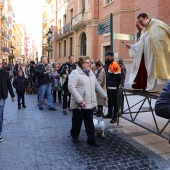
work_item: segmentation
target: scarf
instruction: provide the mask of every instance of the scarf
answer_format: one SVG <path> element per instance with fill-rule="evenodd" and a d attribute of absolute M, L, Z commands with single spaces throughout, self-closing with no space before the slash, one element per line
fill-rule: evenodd
<path fill-rule="evenodd" d="M 102 66 L 98 68 L 95 73 L 96 78 L 98 78 L 99 75 L 102 69 Z"/>

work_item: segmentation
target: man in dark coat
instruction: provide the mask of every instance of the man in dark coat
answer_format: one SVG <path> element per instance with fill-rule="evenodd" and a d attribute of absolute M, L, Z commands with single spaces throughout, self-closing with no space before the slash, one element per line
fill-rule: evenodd
<path fill-rule="evenodd" d="M 170 80 L 164 85 L 163 89 L 158 98 L 155 105 L 155 111 L 156 115 L 166 119 L 170 119 Z"/>
<path fill-rule="evenodd" d="M 74 62 L 74 57 L 75 56 L 71 55 L 68 57 L 68 61 L 62 65 L 58 71 L 58 72 L 64 81 L 62 82 L 63 94 L 63 113 L 66 114 L 67 114 L 66 108 L 67 110 L 67 108 L 70 109 L 70 100 L 71 96 L 68 90 L 68 79 L 69 75 L 72 71 L 72 70 L 76 69 L 76 64 Z M 69 100 L 67 100 L 67 96 L 69 96 Z"/>
<path fill-rule="evenodd" d="M 13 102 L 15 98 L 14 98 L 15 96 L 13 91 L 12 86 L 10 81 L 8 72 L 2 68 L 2 59 L 0 55 L 0 142 L 4 141 L 3 140 L 2 135 L 1 137 L 3 122 L 3 116 L 5 101 L 7 99 L 8 95 L 8 90 L 10 94 L 11 95 L 12 101 Z"/>
<path fill-rule="evenodd" d="M 43 110 L 43 107 L 45 92 L 47 96 L 48 108 L 48 109 L 52 111 L 56 111 L 56 109 L 54 107 L 51 94 L 51 86 L 49 73 L 51 73 L 51 70 L 47 70 L 46 72 L 45 66 L 47 63 L 47 58 L 46 56 L 42 56 L 41 59 L 41 61 L 37 66 L 35 70 L 37 75 L 38 84 L 39 90 L 38 95 L 40 96 L 38 97 L 39 103 L 39 110 Z"/>
<path fill-rule="evenodd" d="M 118 64 L 118 63 L 114 61 L 114 53 L 112 51 L 108 51 L 105 55 L 106 63 L 105 67 L 106 75 L 106 86 L 108 98 L 108 114 L 102 117 L 105 118 L 112 118 L 112 121 L 111 119 L 110 123 L 114 123 L 117 122 L 118 103 L 118 90 L 120 85 L 121 79 L 121 68 Z"/>

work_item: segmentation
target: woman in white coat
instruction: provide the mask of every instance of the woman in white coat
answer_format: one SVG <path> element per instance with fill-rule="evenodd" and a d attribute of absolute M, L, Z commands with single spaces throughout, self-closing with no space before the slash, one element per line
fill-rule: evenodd
<path fill-rule="evenodd" d="M 90 58 L 88 57 L 80 57 L 78 63 L 76 70 L 72 71 L 69 77 L 68 86 L 68 88 L 71 94 L 71 108 L 73 109 L 72 122 L 72 126 L 71 131 L 70 131 L 73 142 L 77 143 L 79 142 L 78 138 L 80 133 L 82 122 L 84 120 L 85 127 L 88 138 L 87 137 L 87 142 L 89 145 L 96 146 L 100 146 L 96 143 L 95 136 L 95 130 L 93 122 L 93 112 L 92 108 L 97 106 L 96 95 L 96 90 L 103 98 L 107 99 L 107 95 L 98 82 L 93 72 L 91 71 L 90 66 Z M 84 102 L 85 108 L 81 107 L 81 106 Z"/>

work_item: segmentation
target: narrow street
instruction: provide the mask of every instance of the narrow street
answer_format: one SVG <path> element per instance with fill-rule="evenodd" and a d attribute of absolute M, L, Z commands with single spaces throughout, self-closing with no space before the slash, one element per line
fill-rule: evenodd
<path fill-rule="evenodd" d="M 26 104 L 27 108 L 19 110 L 18 111 L 16 101 L 12 103 L 9 97 L 6 102 L 4 118 L 3 137 L 4 141 L 0 143 L 0 170 L 65 170 L 69 169 L 76 170 L 103 170 L 135 170 L 139 169 L 146 170 L 164 170 L 170 168 L 170 163 L 152 152 L 122 132 L 117 131 L 115 126 L 107 123 L 106 138 L 104 139 L 98 137 L 97 140 L 100 145 L 100 148 L 91 147 L 86 144 L 86 136 L 84 128 L 82 127 L 80 138 L 81 143 L 77 144 L 73 143 L 69 135 L 69 131 L 71 126 L 71 112 L 64 116 L 61 109 L 61 104 L 56 103 L 57 112 L 49 111 L 45 105 L 44 110 L 40 111 L 36 105 L 36 95 L 26 95 Z"/>

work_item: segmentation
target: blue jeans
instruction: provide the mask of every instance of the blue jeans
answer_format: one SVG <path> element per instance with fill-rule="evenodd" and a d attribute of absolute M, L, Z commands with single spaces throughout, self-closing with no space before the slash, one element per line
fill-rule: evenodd
<path fill-rule="evenodd" d="M 1 135 L 3 123 L 3 114 L 4 110 L 5 100 L 4 99 L 0 99 L 0 135 Z"/>
<path fill-rule="evenodd" d="M 53 108 L 54 107 L 51 94 L 51 84 L 49 83 L 47 84 L 41 85 L 39 88 L 39 107 L 43 107 L 45 92 L 47 96 L 47 100 L 48 106 L 49 108 Z"/>

